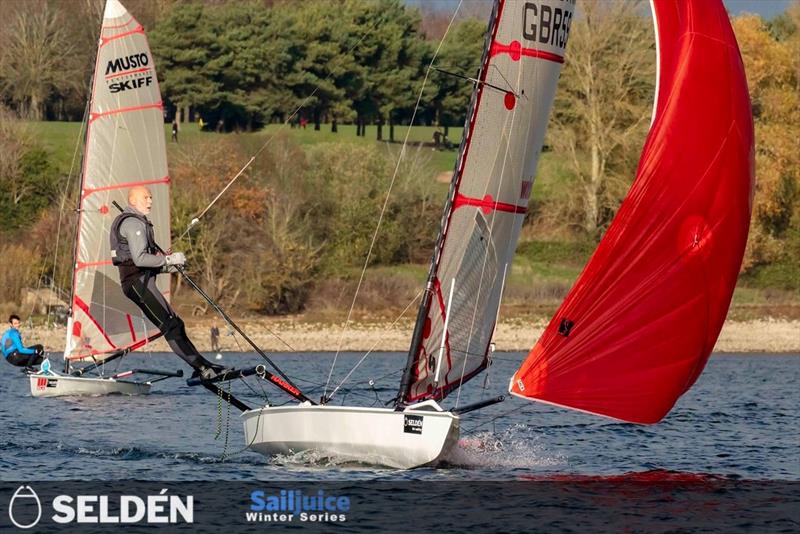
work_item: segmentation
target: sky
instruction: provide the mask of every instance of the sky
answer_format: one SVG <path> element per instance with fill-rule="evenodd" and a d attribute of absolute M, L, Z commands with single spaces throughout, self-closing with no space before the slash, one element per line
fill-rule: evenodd
<path fill-rule="evenodd" d="M 744 12 L 756 13 L 767 19 L 769 19 L 783 12 L 789 4 L 791 0 L 722 0 L 727 8 L 734 16 Z M 423 4 L 440 6 L 442 9 L 451 10 L 458 4 L 458 0 L 406 0 L 406 4 L 418 6 Z M 489 0 L 463 0 L 464 4 L 473 3 L 486 3 L 490 4 Z"/>
<path fill-rule="evenodd" d="M 726 7 L 732 14 L 737 15 L 743 12 L 747 12 L 756 13 L 767 19 L 769 19 L 785 11 L 791 0 L 723 0 Z"/>

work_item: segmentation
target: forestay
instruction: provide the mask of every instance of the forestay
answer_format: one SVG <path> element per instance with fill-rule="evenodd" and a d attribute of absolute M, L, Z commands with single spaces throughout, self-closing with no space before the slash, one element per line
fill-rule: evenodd
<path fill-rule="evenodd" d="M 93 79 L 83 162 L 70 320 L 68 325 L 65 358 L 78 359 L 91 357 L 98 361 L 116 352 L 141 346 L 159 332 L 121 292 L 117 268 L 112 265 L 109 241 L 110 226 L 118 212 L 111 202 L 126 206 L 128 189 L 136 184 L 149 187 L 153 195 L 153 207 L 149 217 L 154 224 L 157 242 L 166 249 L 170 246 L 169 203 L 169 179 L 167 167 L 162 103 L 152 56 L 141 24 L 116 0 L 108 0 L 105 9 Z M 165 277 L 158 285 L 163 294 L 168 295 L 168 281 Z"/>
<path fill-rule="evenodd" d="M 701 373 L 723 325 L 741 265 L 749 227 L 754 175 L 754 143 L 752 118 L 746 79 L 738 47 L 723 4 L 718 0 L 687 1 L 653 0 L 657 33 L 659 76 L 653 120 L 632 188 L 589 263 L 525 362 L 511 380 L 510 391 L 519 396 L 637 423 L 654 423 L 661 419 Z"/>
<path fill-rule="evenodd" d="M 420 309 L 399 398 L 400 403 L 441 398 L 485 368 L 505 277 L 509 271 L 527 206 L 561 67 L 574 7 L 573 0 L 549 0 L 529 1 L 501 0 L 495 4 L 488 31 L 481 67 L 466 122 L 460 151 L 429 275 L 427 290 Z"/>

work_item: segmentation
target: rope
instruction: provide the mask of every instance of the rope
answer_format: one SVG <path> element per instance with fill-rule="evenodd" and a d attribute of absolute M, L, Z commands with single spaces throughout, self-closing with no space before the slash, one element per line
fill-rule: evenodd
<path fill-rule="evenodd" d="M 193 227 L 200 222 L 203 217 L 219 199 L 247 169 L 255 160 L 290 123 L 296 116 L 316 94 L 322 85 L 333 77 L 334 73 L 330 72 L 324 80 L 316 85 L 314 89 L 287 118 L 273 135 L 268 138 L 266 142 L 262 145 L 239 171 L 226 185 L 222 190 L 198 216 L 192 219 L 190 223 L 178 239 L 179 240 L 186 236 Z M 369 29 L 362 34 L 358 41 L 347 50 L 346 54 L 350 53 L 362 43 L 365 38 L 383 22 L 382 18 L 376 21 Z"/>
<path fill-rule="evenodd" d="M 260 326 L 284 345 L 291 351 L 293 352 L 297 352 L 295 348 L 293 347 L 276 333 L 268 327 L 263 325 Z"/>
<path fill-rule="evenodd" d="M 496 197 L 502 189 L 506 166 L 509 159 L 510 144 L 507 140 L 500 171 L 500 178 L 495 193 Z M 504 138 L 512 131 L 518 108 L 515 107 L 510 116 L 504 123 L 502 131 Z M 471 345 L 478 309 L 478 298 L 476 298 L 467 343 L 468 351 Z M 466 372 L 466 357 L 463 363 L 456 396 L 456 407 L 460 406 L 460 396 Z M 495 329 L 499 316 L 499 312 L 506 280 L 508 263 L 505 263 L 500 298 L 498 302 L 495 320 Z M 484 282 L 484 275 L 489 254 L 484 254 L 478 291 L 480 297 Z M 506 257 L 513 252 L 512 246 L 516 248 L 516 242 L 509 241 L 506 246 Z M 493 238 L 493 234 L 496 218 L 492 217 L 489 227 L 490 238 Z M 523 67 L 520 63 L 517 76 L 518 86 L 522 73 Z M 498 67 L 497 71 L 507 84 L 511 85 Z M 498 150 L 495 156 L 495 162 L 501 153 L 501 146 L 498 146 Z M 534 74 L 538 68 L 538 64 L 534 64 Z M 489 184 L 487 182 L 484 192 L 488 190 Z M 501 21 L 499 19 L 494 23 L 499 25 Z"/>
<path fill-rule="evenodd" d="M 348 328 L 355 305 L 369 262 L 388 203 L 406 149 L 409 136 L 428 80 L 434 63 L 461 7 L 463 0 L 459 0 L 443 36 L 438 45 L 427 68 L 415 105 L 398 157 L 397 161 L 372 238 L 351 304 L 338 344 L 334 359 L 325 386 L 324 395 L 327 395 L 327 391 L 345 334 Z"/>
<path fill-rule="evenodd" d="M 218 439 L 219 435 L 221 434 L 222 414 L 222 390 L 217 390 L 217 412 L 216 429 L 214 437 L 214 440 Z"/>
<path fill-rule="evenodd" d="M 68 175 L 67 180 L 61 193 L 61 200 L 55 236 L 55 243 L 53 257 L 53 273 L 51 281 L 51 291 L 54 291 L 55 287 L 59 243 L 65 203 L 68 191 L 71 187 L 75 163 L 80 146 L 82 134 L 86 123 L 89 111 L 89 100 L 87 102 L 75 145 Z M 52 293 L 48 299 L 48 303 L 46 325 L 51 325 L 52 309 Z M 37 295 L 41 285 L 47 263 L 43 262 L 37 282 Z M 36 299 L 34 298 L 28 315 L 29 319 L 33 312 L 36 304 Z M 67 303 L 69 307 L 72 303 Z"/>
<path fill-rule="evenodd" d="M 327 399 L 330 400 L 353 373 L 375 349 L 380 342 L 378 339 L 373 345 L 352 368 L 335 388 Z M 408 304 L 398 317 L 393 321 L 389 327 L 391 329 L 405 314 L 408 310 L 421 296 L 424 290 L 420 290 L 417 294 Z"/>
<path fill-rule="evenodd" d="M 507 416 L 513 412 L 523 413 L 532 409 L 536 405 L 532 403 L 527 407 L 522 409 L 515 407 L 503 412 L 492 418 L 469 429 L 462 433 L 462 436 L 472 435 L 479 429 L 489 424 L 494 422 L 499 419 Z"/>
<path fill-rule="evenodd" d="M 227 451 L 229 444 L 230 420 L 230 413 L 231 403 L 228 401 L 226 409 L 226 421 L 224 442 L 222 455 L 221 456 L 222 461 L 224 461 L 226 457 Z M 227 386 L 227 390 L 228 398 L 230 398 L 232 389 L 231 381 L 228 381 Z"/>

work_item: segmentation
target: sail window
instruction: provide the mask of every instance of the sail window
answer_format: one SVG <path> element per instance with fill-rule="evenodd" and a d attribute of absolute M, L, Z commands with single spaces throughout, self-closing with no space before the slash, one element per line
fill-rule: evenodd
<path fill-rule="evenodd" d="M 572 321 L 566 318 L 562 318 L 562 319 L 559 325 L 558 332 L 561 336 L 568 337 L 574 325 L 574 321 Z"/>

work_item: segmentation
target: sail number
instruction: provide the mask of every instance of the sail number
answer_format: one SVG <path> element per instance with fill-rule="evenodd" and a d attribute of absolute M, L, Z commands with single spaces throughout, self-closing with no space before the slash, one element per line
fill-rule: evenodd
<path fill-rule="evenodd" d="M 553 7 L 536 2 L 524 2 L 523 7 L 523 37 L 527 40 L 561 48 L 566 46 L 571 23 L 574 0 L 562 0 L 562 3 L 567 5 L 569 9 L 563 9 L 559 7 Z"/>

